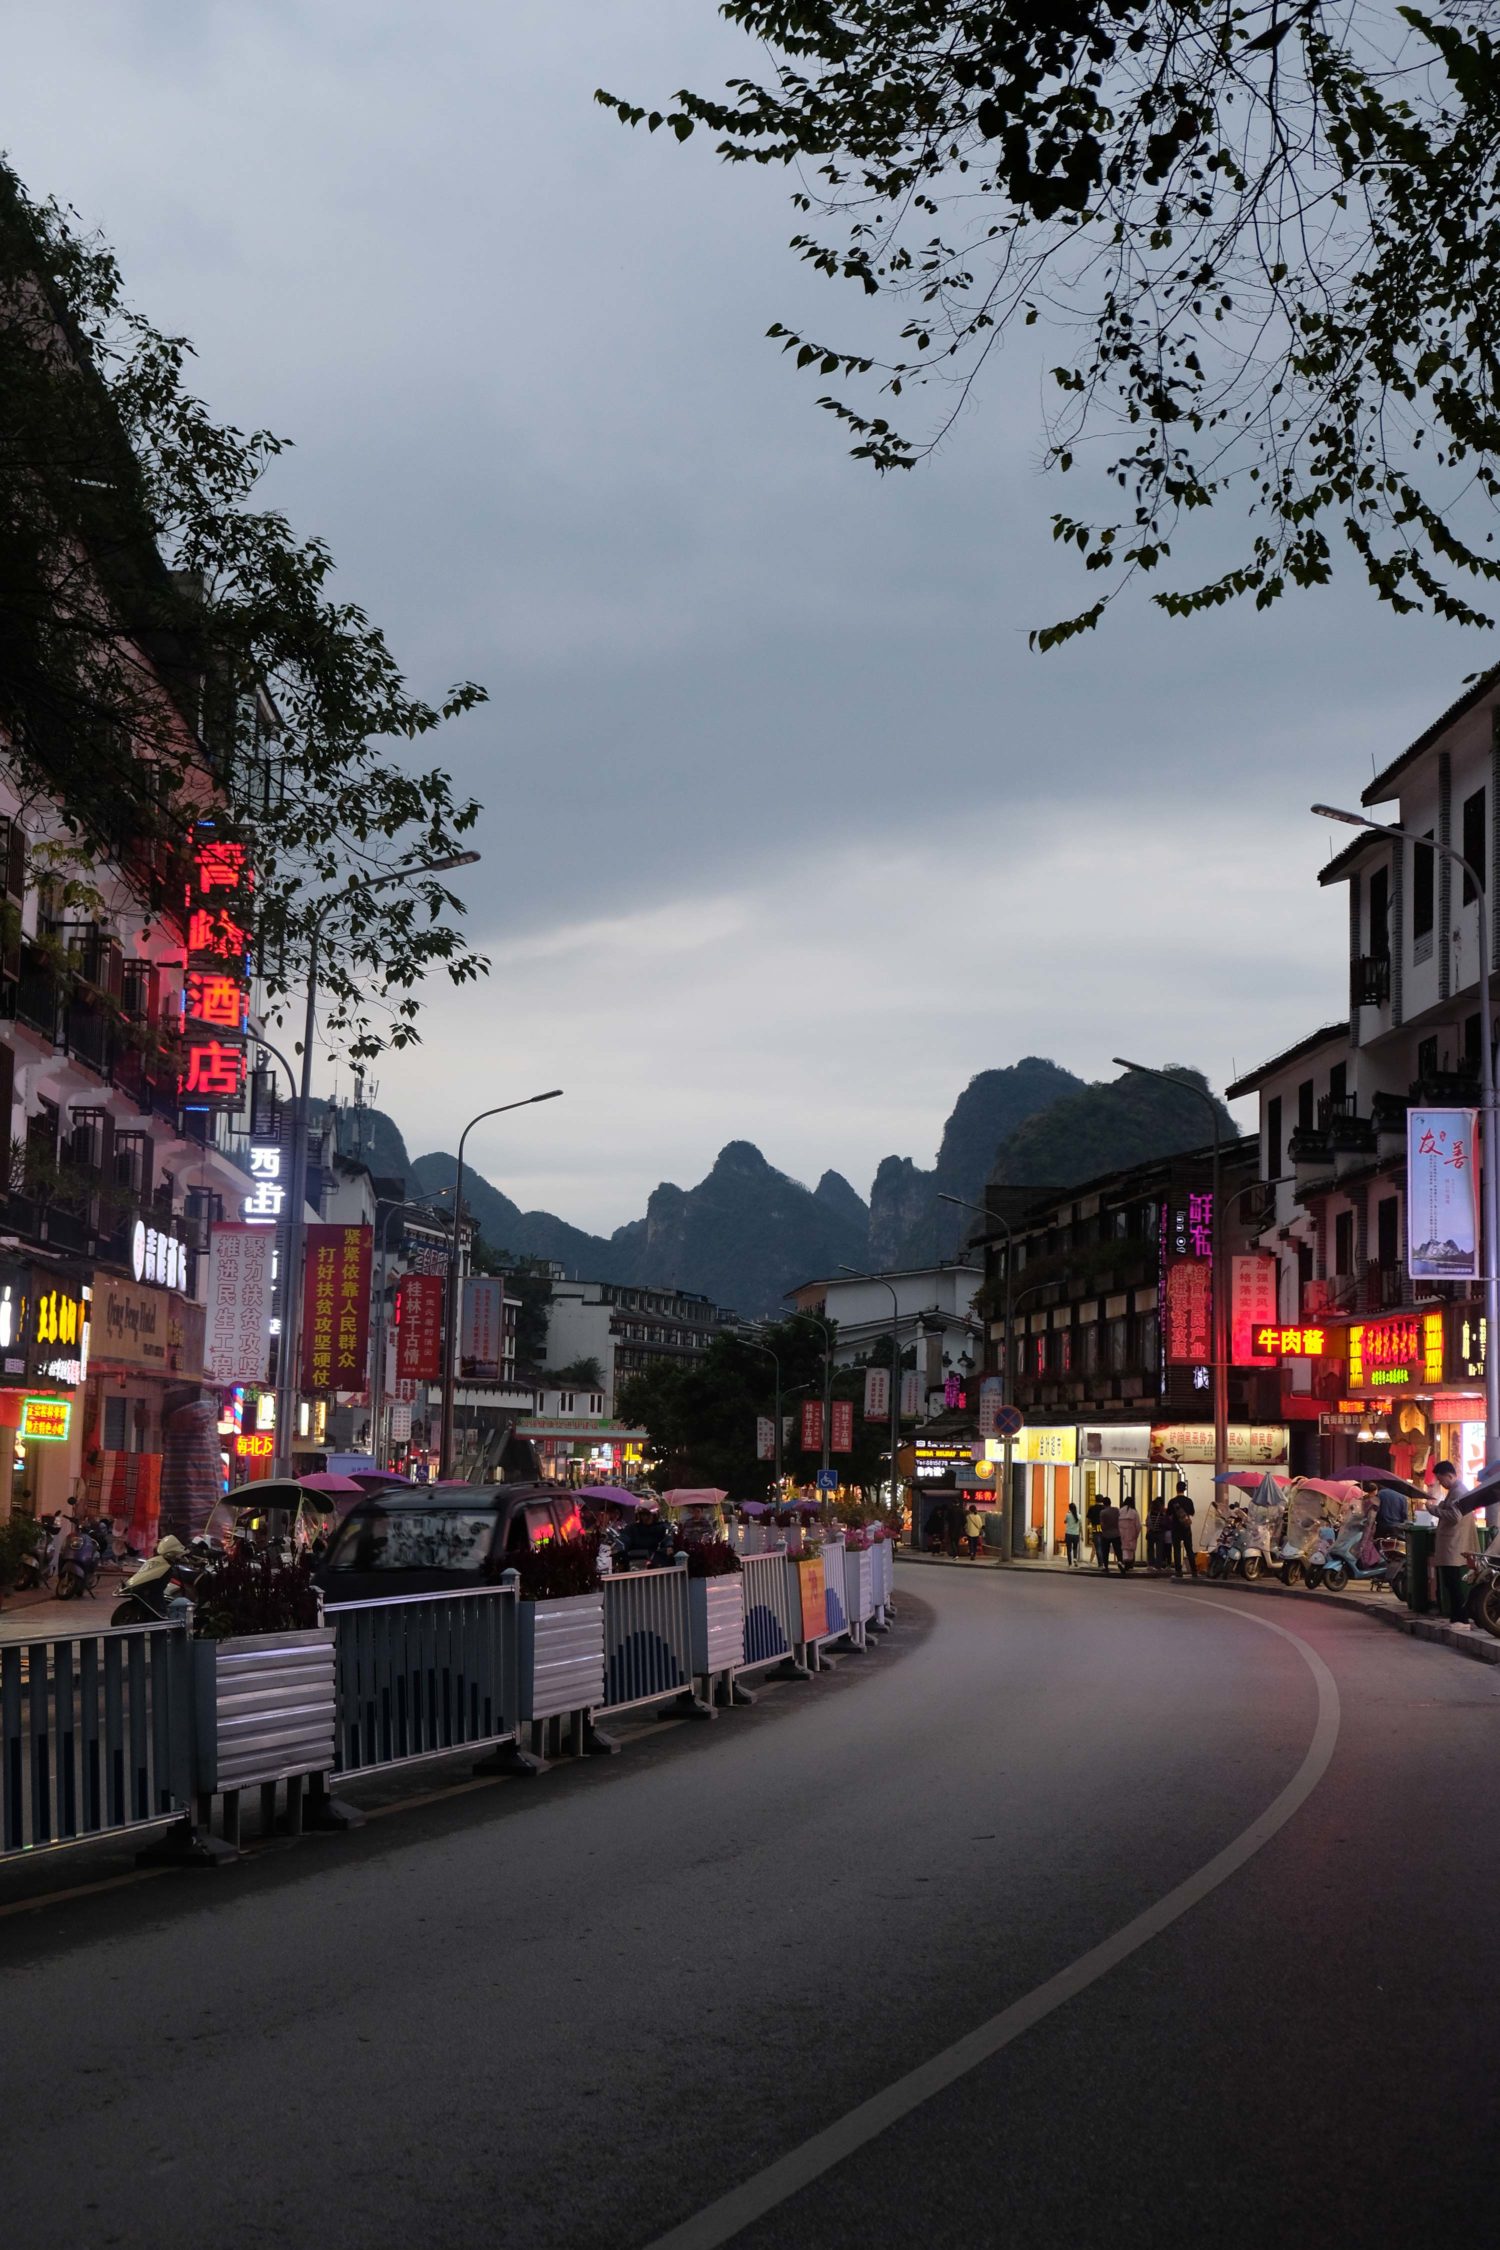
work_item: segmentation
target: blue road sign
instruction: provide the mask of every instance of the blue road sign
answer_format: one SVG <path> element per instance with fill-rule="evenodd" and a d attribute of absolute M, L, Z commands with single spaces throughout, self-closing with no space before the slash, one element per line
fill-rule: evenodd
<path fill-rule="evenodd" d="M 1025 1427 L 1025 1416 L 1020 1408 L 1011 1404 L 1002 1404 L 996 1412 L 996 1434 L 1002 1439 L 1014 1439 Z"/>
<path fill-rule="evenodd" d="M 839 1480 L 838 1472 L 831 1468 L 821 1469 L 817 1472 L 817 1488 L 821 1491 L 831 1492 L 838 1490 Z"/>

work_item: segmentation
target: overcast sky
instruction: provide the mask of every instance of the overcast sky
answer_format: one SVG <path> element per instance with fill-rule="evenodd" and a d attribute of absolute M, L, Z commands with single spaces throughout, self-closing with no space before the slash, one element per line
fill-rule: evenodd
<path fill-rule="evenodd" d="M 1491 654 L 1452 629 L 1395 620 L 1356 588 L 1187 624 L 1123 604 L 1096 637 L 1040 658 L 1025 635 L 1095 593 L 1051 545 L 1049 512 L 1075 495 L 1040 476 L 1038 359 L 1021 353 L 997 368 L 937 461 L 884 484 L 848 460 L 835 425 L 763 333 L 775 318 L 844 340 L 866 316 L 849 291 L 809 277 L 788 256 L 787 176 L 715 164 L 708 145 L 626 132 L 591 101 L 596 84 L 647 102 L 753 67 L 755 51 L 696 0 L 58 0 L 8 14 L 0 138 L 34 193 L 56 193 L 112 238 L 141 307 L 198 343 L 200 387 L 220 414 L 293 437 L 273 497 L 340 557 L 342 590 L 376 615 L 420 690 L 477 677 L 493 700 L 444 739 L 451 768 L 486 804 L 470 921 L 495 970 L 478 995 L 429 984 L 424 1047 L 379 1069 L 379 1096 L 418 1151 L 453 1144 L 464 1118 L 490 1103 L 559 1083 L 567 1099 L 474 1133 L 474 1160 L 515 1198 L 603 1231 L 637 1214 L 659 1179 L 692 1185 L 733 1137 L 810 1183 L 832 1165 L 864 1193 L 883 1153 L 931 1162 L 946 1113 L 972 1072 L 1036 1051 L 1095 1078 L 1115 1051 L 1200 1064 L 1217 1084 L 1341 1011 L 1345 897 L 1314 882 L 1335 833 L 1306 815 L 1312 796 L 1350 799 Z"/>

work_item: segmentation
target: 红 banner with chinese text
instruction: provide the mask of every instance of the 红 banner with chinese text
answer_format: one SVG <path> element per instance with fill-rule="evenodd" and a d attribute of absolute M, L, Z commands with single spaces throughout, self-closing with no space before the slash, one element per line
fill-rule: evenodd
<path fill-rule="evenodd" d="M 1408 1111 L 1407 1267 L 1410 1278 L 1436 1280 L 1471 1279 L 1479 1276 L 1478 1166 L 1475 1159 L 1477 1113 L 1473 1108 L 1414 1109 Z"/>
<path fill-rule="evenodd" d="M 304 1390 L 361 1391 L 368 1381 L 369 1318 L 373 1233 L 370 1227 L 322 1223 L 307 1227 L 304 1273 L 301 1384 Z"/>
<path fill-rule="evenodd" d="M 1164 1335 L 1166 1360 L 1170 1364 L 1201 1364 L 1212 1360 L 1212 1268 L 1208 1259 L 1173 1257 L 1167 1263 Z"/>
<path fill-rule="evenodd" d="M 503 1366 L 503 1281 L 494 1277 L 473 1277 L 464 1283 L 460 1335 L 460 1374 L 467 1379 L 498 1381 Z"/>
<path fill-rule="evenodd" d="M 823 1438 L 823 1406 L 821 1401 L 804 1401 L 801 1408 L 801 1446 L 803 1450 L 821 1450 Z"/>
<path fill-rule="evenodd" d="M 834 1453 L 850 1453 L 853 1448 L 853 1430 L 854 1414 L 852 1401 L 835 1399 L 831 1404 L 831 1424 L 830 1451 Z"/>
<path fill-rule="evenodd" d="M 396 1292 L 396 1363 L 398 1380 L 415 1383 L 439 1380 L 442 1370 L 442 1339 L 445 1285 L 440 1275 L 410 1272 L 401 1278 Z"/>
<path fill-rule="evenodd" d="M 1235 1366 L 1267 1365 L 1280 1354 L 1267 1354 L 1257 1343 L 1257 1331 L 1278 1325 L 1278 1266 L 1275 1257 L 1254 1254 L 1234 1256 L 1231 1261 L 1231 1359 Z"/>
<path fill-rule="evenodd" d="M 268 1370 L 274 1247 L 274 1236 L 258 1225 L 235 1222 L 216 1222 L 210 1231 L 205 1334 L 205 1367 L 212 1381 L 220 1386 L 265 1382 Z"/>

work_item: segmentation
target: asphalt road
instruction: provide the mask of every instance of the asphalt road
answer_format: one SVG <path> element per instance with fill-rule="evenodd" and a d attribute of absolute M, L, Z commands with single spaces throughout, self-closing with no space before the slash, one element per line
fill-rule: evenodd
<path fill-rule="evenodd" d="M 1426 2243 L 1493 2232 L 1500 1677 L 1336 1608 L 1196 1587 L 904 1570 L 900 1629 L 877 1655 L 706 1726 L 658 1727 L 620 1757 L 421 1804 L 407 1790 L 358 1836 L 313 1838 L 221 1872 L 126 1884 L 0 1919 L 5 2237 L 18 2245 L 449 2246 L 509 2250 L 712 2250 L 1109 2246 Z M 742 2188 L 849 2113 L 865 2115 L 865 2138 L 841 2129 L 748 2227 Z M 985 2025 L 939 2092 L 869 2102 Z"/>

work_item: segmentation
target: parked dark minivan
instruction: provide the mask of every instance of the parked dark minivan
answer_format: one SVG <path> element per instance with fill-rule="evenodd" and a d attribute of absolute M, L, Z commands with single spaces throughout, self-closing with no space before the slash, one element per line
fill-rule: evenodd
<path fill-rule="evenodd" d="M 369 1494 L 350 1510 L 315 1574 L 328 1606 L 376 1598 L 443 1592 L 495 1582 L 511 1557 L 554 1538 L 579 1535 L 583 1527 L 576 1498 L 565 1488 L 539 1483 L 483 1485 L 448 1483 L 431 1486 L 391 1486 Z"/>

